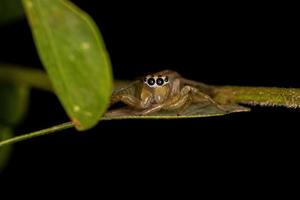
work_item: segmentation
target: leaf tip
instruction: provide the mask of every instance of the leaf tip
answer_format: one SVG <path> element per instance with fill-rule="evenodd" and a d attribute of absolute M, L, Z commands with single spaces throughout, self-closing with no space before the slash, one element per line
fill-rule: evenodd
<path fill-rule="evenodd" d="M 77 130 L 83 130 L 84 128 L 81 123 L 78 119 L 74 118 L 73 120 L 72 118 L 72 122 Z"/>

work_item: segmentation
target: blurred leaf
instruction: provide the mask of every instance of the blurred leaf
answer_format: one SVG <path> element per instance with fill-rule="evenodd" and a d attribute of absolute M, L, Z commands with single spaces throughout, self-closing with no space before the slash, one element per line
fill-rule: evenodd
<path fill-rule="evenodd" d="M 11 64 L 0 63 L 0 80 L 3 81 L 10 83 L 25 85 L 31 88 L 35 88 L 44 90 L 49 91 L 53 91 L 53 89 L 47 74 L 42 70 L 32 68 L 28 67 Z"/>
<path fill-rule="evenodd" d="M 7 163 L 8 160 L 11 153 L 12 147 L 11 145 L 7 145 L 7 146 L 0 147 L 0 172 L 2 171 Z M 10 129 L 6 127 L 0 125 L 0 141 L 7 139 L 12 137 L 12 133 Z"/>
<path fill-rule="evenodd" d="M 29 90 L 30 89 L 25 86 L 19 86 L 12 84 L 8 83 L 0 82 L 0 124 L 4 124 L 10 126 L 14 126 L 20 122 L 24 116 L 26 112 L 28 104 L 29 96 Z"/>
<path fill-rule="evenodd" d="M 24 15 L 23 6 L 22 8 L 21 0 L 0 0 L 0 25 L 2 25 L 10 22 L 20 18 Z"/>
<path fill-rule="evenodd" d="M 29 89 L 25 86 L 13 84 L 12 83 L 0 82 L 0 141 L 2 141 L 13 137 L 11 128 L 8 127 L 13 127 L 21 121 L 25 114 L 28 106 L 29 94 Z M 5 164 L 8 159 L 12 146 L 8 145 L 4 147 L 0 147 L 0 172 L 5 165 Z"/>
<path fill-rule="evenodd" d="M 24 7 L 32 30 L 34 39 L 41 59 L 47 71 L 55 91 L 69 116 L 76 125 L 76 129 L 85 130 L 94 126 L 101 118 L 108 106 L 112 88 L 112 77 L 110 61 L 101 36 L 97 27 L 91 18 L 84 12 L 70 2 L 65 0 L 23 0 Z"/>

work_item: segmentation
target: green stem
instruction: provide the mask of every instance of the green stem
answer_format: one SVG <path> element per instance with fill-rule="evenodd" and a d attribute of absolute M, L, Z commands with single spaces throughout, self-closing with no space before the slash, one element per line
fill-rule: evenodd
<path fill-rule="evenodd" d="M 26 67 L 9 64 L 1 64 L 0 62 L 0 81 L 10 82 L 13 83 L 17 83 L 31 87 L 48 91 L 53 91 L 50 80 L 49 80 L 47 75 L 44 71 L 30 68 Z"/>
<path fill-rule="evenodd" d="M 18 136 L 2 141 L 0 141 L 0 148 L 5 145 L 13 144 L 14 143 L 25 140 L 36 137 L 52 133 L 60 131 L 66 129 L 74 127 L 74 125 L 72 122 L 68 122 L 66 123 L 65 123 L 58 125 L 45 129 L 37 131 L 31 133 Z"/>
<path fill-rule="evenodd" d="M 266 87 L 253 87 L 231 86 L 221 86 L 214 89 L 214 99 L 218 102 L 223 104 L 230 103 L 239 103 L 252 105 L 273 106 L 284 106 L 290 108 L 300 108 L 300 89 L 296 88 L 288 88 Z"/>

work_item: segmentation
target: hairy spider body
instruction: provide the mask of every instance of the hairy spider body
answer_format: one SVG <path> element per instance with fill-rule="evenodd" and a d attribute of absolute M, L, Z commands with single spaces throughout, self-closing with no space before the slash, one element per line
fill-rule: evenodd
<path fill-rule="evenodd" d="M 111 98 L 111 105 L 112 105 L 118 102 L 122 102 L 130 108 L 130 114 L 126 108 L 126 110 L 126 114 L 141 115 L 147 115 L 155 113 L 161 110 L 178 110 L 176 114 L 180 115 L 193 103 L 203 103 L 203 105 L 212 104 L 212 103 L 217 105 L 211 97 L 207 93 L 209 90 L 209 86 L 196 82 L 182 78 L 177 72 L 169 70 L 166 70 L 145 76 L 142 80 L 137 81 L 127 87 L 114 92 Z M 121 114 L 125 111 L 124 109 L 118 109 L 107 113 L 108 115 Z"/>

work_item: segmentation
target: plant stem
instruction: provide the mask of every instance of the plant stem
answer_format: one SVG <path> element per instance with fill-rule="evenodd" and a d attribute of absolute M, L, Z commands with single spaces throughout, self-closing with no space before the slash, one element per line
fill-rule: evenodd
<path fill-rule="evenodd" d="M 300 108 L 300 88 L 289 88 L 267 87 L 254 87 L 232 86 L 217 86 L 214 90 L 214 99 L 218 102 L 223 104 L 230 103 L 239 103 L 251 105 L 272 106 L 282 106 L 290 108 Z"/>
<path fill-rule="evenodd" d="M 70 128 L 74 127 L 74 126 L 73 122 L 69 122 L 65 123 L 48 128 L 37 131 L 30 133 L 14 137 L 6 140 L 0 141 L 0 148 L 5 145 L 13 144 L 14 143 L 25 140 L 36 137 L 52 133 L 56 132 Z"/>
<path fill-rule="evenodd" d="M 47 75 L 44 71 L 27 67 L 19 66 L 10 64 L 6 64 L 0 63 L 0 81 L 2 81 L 21 84 L 24 85 L 31 87 L 48 91 L 53 91 L 50 80 L 49 80 Z"/>

